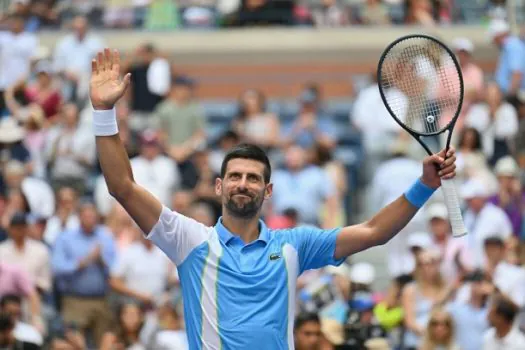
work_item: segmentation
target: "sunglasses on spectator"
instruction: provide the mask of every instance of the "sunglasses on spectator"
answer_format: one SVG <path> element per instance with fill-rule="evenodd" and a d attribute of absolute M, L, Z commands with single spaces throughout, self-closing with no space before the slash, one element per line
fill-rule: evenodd
<path fill-rule="evenodd" d="M 430 325 L 431 327 L 435 327 L 440 325 L 448 327 L 452 326 L 451 325 L 449 320 L 437 320 L 435 319 L 430 321 Z"/>

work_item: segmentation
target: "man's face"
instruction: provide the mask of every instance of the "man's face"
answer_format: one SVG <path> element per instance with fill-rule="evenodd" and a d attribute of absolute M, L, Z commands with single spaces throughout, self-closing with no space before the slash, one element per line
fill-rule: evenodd
<path fill-rule="evenodd" d="M 263 163 L 254 160 L 237 158 L 233 159 L 228 162 L 226 172 L 223 179 L 216 179 L 216 194 L 220 196 L 222 204 L 228 211 L 232 215 L 239 218 L 250 218 L 255 216 L 260 212 L 264 199 L 271 197 L 272 188 L 272 184 L 266 184 L 264 178 L 264 171 L 265 167 Z"/>
<path fill-rule="evenodd" d="M 17 224 L 15 225 L 11 225 L 8 230 L 10 238 L 14 240 L 14 241 L 18 241 L 22 240 L 25 236 L 27 231 L 27 225 Z"/>
<path fill-rule="evenodd" d="M 15 321 L 15 322 L 20 320 L 21 316 L 21 306 L 19 303 L 13 302 L 9 302 L 4 305 L 2 312 L 6 314 Z"/>
<path fill-rule="evenodd" d="M 81 226 L 85 231 L 89 233 L 92 232 L 98 223 L 98 215 L 94 206 L 90 205 L 86 205 L 85 207 L 81 209 L 79 217 Z"/>
<path fill-rule="evenodd" d="M 430 228 L 434 236 L 437 240 L 441 240 L 445 238 L 449 233 L 450 229 L 448 221 L 441 218 L 432 218 L 430 221 Z"/>
<path fill-rule="evenodd" d="M 303 324 L 300 328 L 295 331 L 295 336 L 296 350 L 316 350 L 320 348 L 321 336 L 321 328 L 320 324 L 316 322 L 311 321 Z"/>
<path fill-rule="evenodd" d="M 467 199 L 468 206 L 476 213 L 478 213 L 482 210 L 484 206 L 486 201 L 485 198 L 481 197 L 472 197 L 474 198 Z"/>
<path fill-rule="evenodd" d="M 488 243 L 486 244 L 485 245 L 485 254 L 487 258 L 488 261 L 494 264 L 498 264 L 499 262 L 503 260 L 505 253 L 505 249 L 503 245 L 503 244 Z"/>

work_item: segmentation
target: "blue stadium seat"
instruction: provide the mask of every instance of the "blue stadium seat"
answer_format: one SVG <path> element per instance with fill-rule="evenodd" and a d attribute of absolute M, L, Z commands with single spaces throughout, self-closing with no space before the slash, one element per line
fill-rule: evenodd
<path fill-rule="evenodd" d="M 342 123 L 349 124 L 349 115 L 352 109 L 352 101 L 334 101 L 329 103 L 325 107 L 325 111 L 332 116 L 337 123 Z"/>

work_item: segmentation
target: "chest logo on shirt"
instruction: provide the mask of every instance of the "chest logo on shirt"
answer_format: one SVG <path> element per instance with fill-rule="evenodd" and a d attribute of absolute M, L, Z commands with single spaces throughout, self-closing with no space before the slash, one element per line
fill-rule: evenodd
<path fill-rule="evenodd" d="M 272 253 L 271 255 L 270 253 L 269 260 L 271 261 L 275 261 L 281 259 L 281 254 L 279 253 Z"/>

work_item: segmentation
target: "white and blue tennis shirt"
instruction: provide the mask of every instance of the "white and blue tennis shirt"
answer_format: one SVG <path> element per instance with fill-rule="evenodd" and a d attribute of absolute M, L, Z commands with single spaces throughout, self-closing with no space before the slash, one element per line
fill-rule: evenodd
<path fill-rule="evenodd" d="M 148 236 L 177 266 L 183 295 L 185 323 L 190 349 L 256 350 L 260 349 L 271 350 L 294 349 L 293 330 L 295 303 L 296 279 L 305 270 L 318 268 L 328 265 L 340 265 L 345 259 L 334 260 L 336 238 L 340 229 L 326 230 L 308 227 L 285 230 L 269 230 L 261 220 L 259 240 L 247 244 L 232 234 L 218 221 L 215 227 L 209 227 L 164 207 L 158 221 Z"/>

